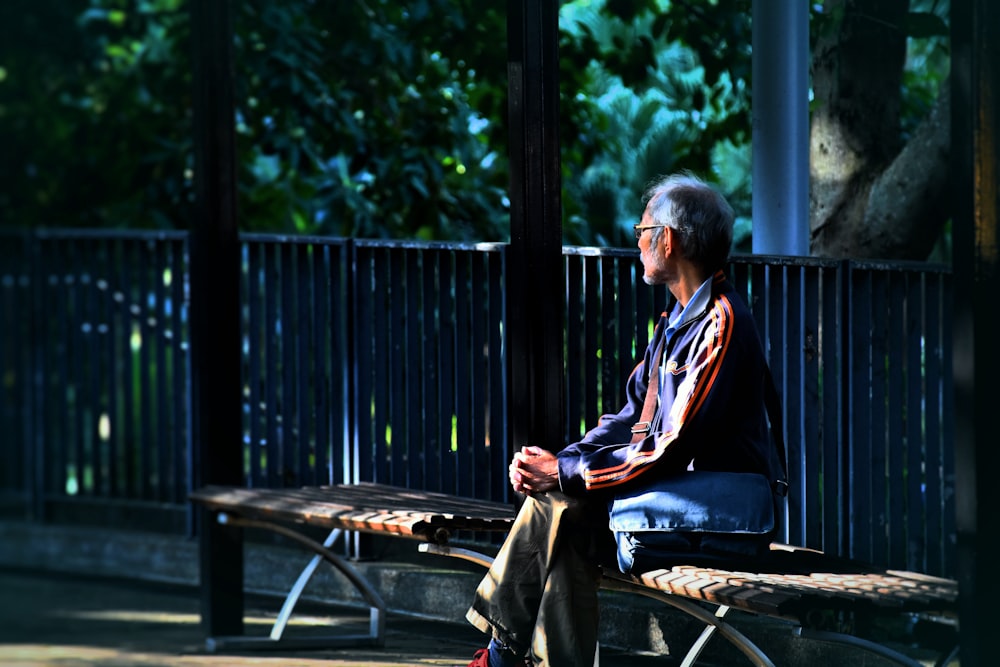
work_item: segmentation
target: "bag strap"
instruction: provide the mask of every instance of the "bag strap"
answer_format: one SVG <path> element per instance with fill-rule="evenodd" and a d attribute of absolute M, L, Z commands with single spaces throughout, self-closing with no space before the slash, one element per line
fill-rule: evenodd
<path fill-rule="evenodd" d="M 662 358 L 665 336 L 661 336 L 652 358 L 653 363 L 649 369 L 647 387 L 645 398 L 639 421 L 634 424 L 631 429 L 632 435 L 631 443 L 637 443 L 647 436 L 651 429 L 653 419 L 657 408 L 659 388 L 659 368 Z"/>
<path fill-rule="evenodd" d="M 786 454 L 783 437 L 783 423 L 780 398 L 769 365 L 765 363 L 765 404 L 771 427 L 772 436 L 783 477 L 774 481 L 774 492 L 782 497 L 787 496 L 788 490 Z M 647 389 L 639 421 L 633 425 L 631 443 L 640 442 L 650 431 L 658 401 L 659 381 L 659 369 L 662 358 L 665 336 L 661 336 L 653 355 L 648 375 Z"/>

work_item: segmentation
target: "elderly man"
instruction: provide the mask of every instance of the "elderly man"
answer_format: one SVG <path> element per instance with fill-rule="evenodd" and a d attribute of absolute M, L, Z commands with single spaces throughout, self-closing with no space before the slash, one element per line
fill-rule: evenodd
<path fill-rule="evenodd" d="M 643 358 L 627 380 L 627 401 L 617 414 L 607 415 L 580 441 L 554 453 L 543 447 L 525 446 L 515 455 L 508 472 L 514 490 L 527 495 L 508 537 L 478 589 L 466 618 L 492 638 L 487 648 L 478 651 L 469 667 L 496 667 L 528 664 L 556 667 L 592 666 L 597 646 L 600 565 L 615 562 L 615 540 L 609 527 L 608 502 L 617 495 L 687 469 L 761 473 L 770 477 L 775 473 L 764 396 L 768 373 L 763 350 L 750 313 L 723 273 L 732 243 L 733 211 L 723 197 L 710 186 L 688 173 L 659 178 L 644 194 L 644 214 L 635 229 L 646 284 L 665 284 L 674 298 L 659 322 Z M 650 420 L 641 419 L 650 380 L 658 389 L 658 403 Z"/>

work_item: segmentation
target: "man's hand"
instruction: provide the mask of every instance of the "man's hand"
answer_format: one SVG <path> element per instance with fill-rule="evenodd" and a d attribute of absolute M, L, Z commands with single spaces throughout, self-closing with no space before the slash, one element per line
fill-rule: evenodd
<path fill-rule="evenodd" d="M 557 457 L 547 450 L 533 446 L 526 446 L 514 454 L 514 458 L 509 467 L 509 477 L 514 490 L 518 492 L 528 494 L 547 491 L 558 487 L 558 470 Z"/>

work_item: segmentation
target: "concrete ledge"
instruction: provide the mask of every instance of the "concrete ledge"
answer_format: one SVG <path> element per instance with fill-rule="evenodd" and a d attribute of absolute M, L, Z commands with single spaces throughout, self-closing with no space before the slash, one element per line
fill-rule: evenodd
<path fill-rule="evenodd" d="M 194 587 L 199 583 L 198 541 L 178 536 L 63 525 L 55 526 L 0 520 L 0 567 L 40 570 L 151 581 Z M 356 562 L 352 563 L 383 597 L 392 613 L 465 624 L 464 615 L 483 572 L 478 567 L 460 568 L 452 558 L 419 554 L 413 541 L 413 558 Z M 638 595 L 601 591 L 601 641 L 604 645 L 644 654 L 682 656 L 701 631 L 701 624 L 664 604 Z M 778 665 L 886 667 L 897 664 L 863 650 L 796 637 L 791 623 L 735 612 L 727 620 L 756 643 Z M 247 592 L 277 597 L 275 609 L 312 555 L 299 548 L 246 542 L 245 579 Z M 302 599 L 323 604 L 361 605 L 363 601 L 346 579 L 331 568 L 319 568 Z M 707 647 L 699 664 L 742 665 L 750 662 L 727 642 L 716 637 Z M 929 665 L 933 665 L 933 656 L 915 656 Z"/>

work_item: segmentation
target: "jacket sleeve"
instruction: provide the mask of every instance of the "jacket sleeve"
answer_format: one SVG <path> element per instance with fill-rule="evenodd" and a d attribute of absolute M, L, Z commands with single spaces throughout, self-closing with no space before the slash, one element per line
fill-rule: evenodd
<path fill-rule="evenodd" d="M 586 433 L 581 441 L 570 445 L 559 452 L 559 475 L 561 491 L 578 495 L 586 491 L 582 477 L 584 461 L 596 460 L 607 454 L 609 449 L 617 449 L 630 442 L 632 435 L 631 429 L 641 417 L 649 380 L 648 370 L 652 364 L 656 347 L 662 337 L 668 321 L 667 313 L 662 313 L 641 361 L 634 368 L 628 378 L 625 390 L 625 404 L 617 413 L 601 415 L 596 426 Z"/>
<path fill-rule="evenodd" d="M 570 496 L 599 491 L 612 491 L 635 480 L 655 465 L 662 463 L 672 470 L 683 470 L 693 458 L 698 440 L 704 437 L 704 430 L 715 422 L 726 419 L 726 407 L 731 399 L 740 353 L 733 350 L 733 314 L 729 300 L 722 298 L 715 301 L 708 316 L 711 320 L 701 330 L 690 355 L 682 359 L 669 359 L 662 391 L 661 429 L 636 443 L 630 443 L 630 427 L 638 418 L 646 385 L 644 367 L 650 352 L 629 379 L 628 403 L 620 412 L 588 434 L 583 441 L 565 449 L 558 454 L 560 488 Z"/>

